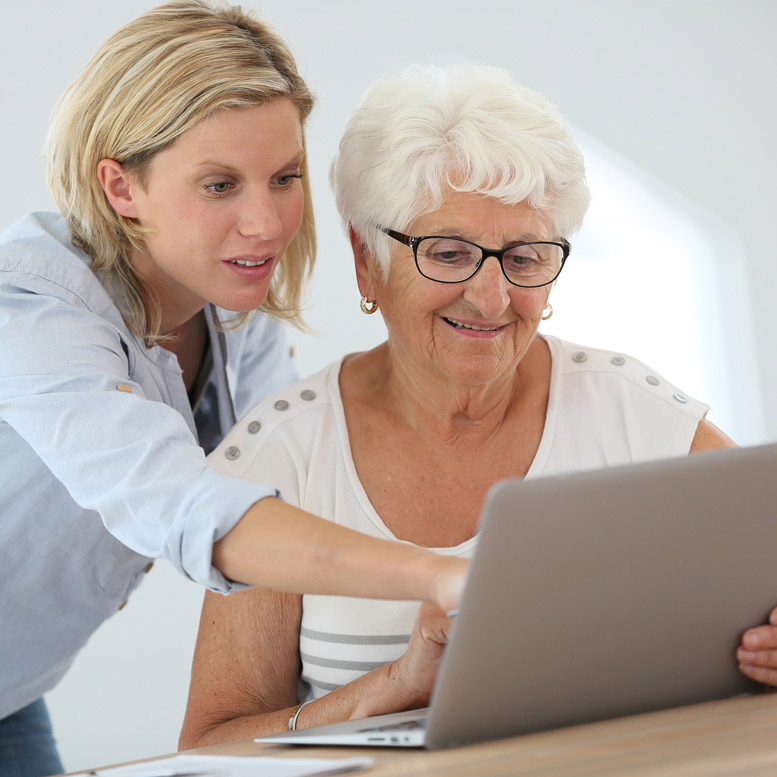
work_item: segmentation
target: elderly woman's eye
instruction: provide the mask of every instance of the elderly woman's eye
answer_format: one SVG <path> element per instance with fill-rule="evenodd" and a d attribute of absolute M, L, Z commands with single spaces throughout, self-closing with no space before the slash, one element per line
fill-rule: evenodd
<path fill-rule="evenodd" d="M 435 252 L 430 255 L 435 260 L 448 263 L 456 261 L 466 260 L 469 255 L 465 252 L 454 250 L 447 250 L 445 251 L 439 251 Z"/>
<path fill-rule="evenodd" d="M 504 257 L 504 261 L 515 267 L 529 267 L 544 264 L 547 260 L 537 246 L 531 245 L 518 246 L 505 253 Z"/>
<path fill-rule="evenodd" d="M 419 251 L 426 260 L 442 264 L 466 264 L 476 259 L 474 254 L 473 247 L 466 243 L 454 240 L 445 240 L 443 241 L 430 242 L 428 245 L 424 243 Z"/>

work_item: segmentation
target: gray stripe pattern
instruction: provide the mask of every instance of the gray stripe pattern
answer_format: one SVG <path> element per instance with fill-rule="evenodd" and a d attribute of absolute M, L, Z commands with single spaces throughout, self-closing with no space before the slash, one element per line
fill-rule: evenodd
<path fill-rule="evenodd" d="M 386 662 L 370 662 L 343 660 L 325 658 L 301 652 L 300 655 L 302 660 L 310 664 L 323 667 L 364 672 L 368 672 L 383 666 Z"/>
<path fill-rule="evenodd" d="M 343 644 L 364 645 L 386 645 L 407 644 L 410 638 L 411 634 L 395 635 L 366 635 L 340 634 L 317 631 L 301 627 L 300 632 L 301 636 L 326 642 Z"/>
<path fill-rule="evenodd" d="M 328 683 L 317 681 L 305 674 L 302 674 L 300 679 L 313 688 L 314 687 L 322 690 L 326 692 L 336 690 L 342 687 L 342 684 Z"/>

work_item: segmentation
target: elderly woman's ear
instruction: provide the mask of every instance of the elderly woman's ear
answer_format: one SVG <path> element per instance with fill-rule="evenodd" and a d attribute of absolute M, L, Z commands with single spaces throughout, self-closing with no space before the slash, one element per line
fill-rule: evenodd
<path fill-rule="evenodd" d="M 376 261 L 363 240 L 351 225 L 349 225 L 349 236 L 354 257 L 358 287 L 361 294 L 369 301 L 376 301 L 377 288 L 374 279 L 374 273 L 379 271 Z"/>

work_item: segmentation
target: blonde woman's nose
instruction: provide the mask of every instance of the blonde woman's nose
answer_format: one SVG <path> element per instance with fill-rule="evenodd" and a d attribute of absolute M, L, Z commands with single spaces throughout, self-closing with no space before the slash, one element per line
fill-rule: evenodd
<path fill-rule="evenodd" d="M 253 236 L 265 239 L 273 239 L 281 233 L 283 226 L 274 198 L 270 192 L 262 192 L 246 199 L 241 210 L 239 218 L 238 229 L 243 236 Z"/>

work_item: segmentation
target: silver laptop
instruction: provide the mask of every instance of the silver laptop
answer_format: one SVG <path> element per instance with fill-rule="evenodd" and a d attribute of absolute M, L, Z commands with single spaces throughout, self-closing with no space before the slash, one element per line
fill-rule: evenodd
<path fill-rule="evenodd" d="M 501 482 L 489 493 L 482 513 L 481 534 L 460 608 L 428 708 L 257 739 L 261 743 L 449 747 L 752 692 L 759 686 L 738 673 L 735 652 L 742 631 L 765 621 L 777 598 L 777 444 L 694 455 L 679 459 L 534 480 Z"/>

